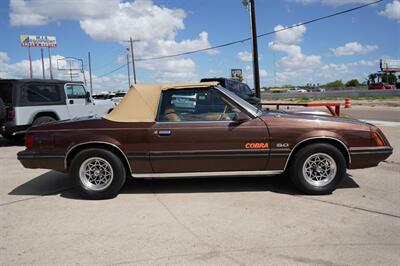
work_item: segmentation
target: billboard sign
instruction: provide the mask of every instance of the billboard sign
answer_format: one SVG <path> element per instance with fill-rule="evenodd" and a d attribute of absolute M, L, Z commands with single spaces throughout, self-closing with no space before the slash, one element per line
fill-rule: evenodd
<path fill-rule="evenodd" d="M 242 69 L 231 69 L 231 77 L 234 79 L 239 79 L 239 80 L 243 77 L 242 74 Z"/>
<path fill-rule="evenodd" d="M 382 71 L 391 72 L 400 72 L 400 60 L 391 59 L 387 58 L 383 59 L 381 59 L 380 66 L 381 64 L 381 69 Z"/>
<path fill-rule="evenodd" d="M 30 35 L 20 35 L 20 40 L 21 46 L 30 47 L 55 47 L 57 46 L 56 37 L 54 36 L 50 36 Z"/>

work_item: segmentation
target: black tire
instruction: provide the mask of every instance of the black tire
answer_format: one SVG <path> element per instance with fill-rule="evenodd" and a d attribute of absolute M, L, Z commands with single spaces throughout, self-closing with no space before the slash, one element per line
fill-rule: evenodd
<path fill-rule="evenodd" d="M 1 97 L 0 99 L 0 122 L 3 122 L 6 118 L 6 108 L 3 100 L 2 99 Z"/>
<path fill-rule="evenodd" d="M 32 126 L 44 125 L 45 124 L 51 123 L 56 121 L 56 119 L 50 116 L 41 116 L 37 118 L 33 121 Z"/>
<path fill-rule="evenodd" d="M 305 194 L 314 195 L 323 195 L 332 193 L 337 187 L 346 175 L 346 161 L 341 151 L 331 144 L 321 143 L 316 143 L 304 147 L 295 153 L 290 163 L 289 174 L 291 180 L 296 187 Z M 303 174 L 303 167 L 308 159 L 316 158 L 314 157 L 321 157 L 329 162 L 333 160 L 336 166 L 336 173 L 332 170 L 328 170 L 327 173 L 332 177 L 328 177 L 320 181 L 314 180 L 307 174 L 307 170 Z M 311 163 L 308 168 L 309 173 L 321 174 L 319 173 L 324 170 L 315 166 Z M 327 164 L 325 160 L 325 164 L 321 163 L 325 168 Z"/>
<path fill-rule="evenodd" d="M 126 173 L 124 165 L 120 158 L 110 151 L 102 149 L 94 148 L 90 148 L 82 151 L 77 154 L 72 161 L 70 169 L 70 175 L 73 180 L 76 191 L 83 197 L 87 199 L 95 200 L 104 199 L 108 199 L 116 197 L 125 183 L 126 179 Z M 81 178 L 80 173 L 80 169 L 82 165 L 89 160 L 93 160 L 93 158 L 100 158 L 105 161 L 111 166 L 112 170 L 112 176 L 110 181 L 104 189 L 94 188 L 95 184 L 91 183 L 85 178 Z"/>

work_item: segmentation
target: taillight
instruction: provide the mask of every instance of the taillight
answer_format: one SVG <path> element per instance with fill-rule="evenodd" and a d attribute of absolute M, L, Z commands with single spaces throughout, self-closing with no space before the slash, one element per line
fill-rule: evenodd
<path fill-rule="evenodd" d="M 33 148 L 33 135 L 29 133 L 27 135 L 26 133 L 25 140 L 25 145 L 27 149 L 29 149 Z"/>
<path fill-rule="evenodd" d="M 377 146 L 385 146 L 384 142 L 379 134 L 380 133 L 374 132 L 373 133 L 374 139 Z"/>
<path fill-rule="evenodd" d="M 9 109 L 7 113 L 7 118 L 10 119 L 14 119 L 16 115 L 15 110 L 13 109 Z"/>

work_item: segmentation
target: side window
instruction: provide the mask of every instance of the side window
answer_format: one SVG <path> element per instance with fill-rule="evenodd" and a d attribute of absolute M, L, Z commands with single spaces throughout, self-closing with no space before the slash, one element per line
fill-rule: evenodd
<path fill-rule="evenodd" d="M 194 121 L 229 121 L 233 119 L 235 113 L 239 111 L 235 105 L 224 95 L 214 89 L 182 89 L 178 90 L 171 90 L 163 91 L 158 115 L 156 121 L 167 122 Z"/>
<path fill-rule="evenodd" d="M 246 84 L 240 83 L 240 86 L 242 94 L 247 95 L 252 95 L 253 93 L 252 91 Z"/>
<path fill-rule="evenodd" d="M 74 84 L 69 84 L 71 85 L 67 85 L 66 88 L 67 97 L 70 99 L 75 99 L 84 98 L 86 97 L 86 93 L 85 89 L 82 85 Z"/>
<path fill-rule="evenodd" d="M 38 104 L 47 103 L 52 103 L 61 101 L 61 94 L 59 89 L 57 85 L 50 85 L 33 84 L 23 87 L 21 95 L 23 100 L 23 102 L 28 103 Z"/>

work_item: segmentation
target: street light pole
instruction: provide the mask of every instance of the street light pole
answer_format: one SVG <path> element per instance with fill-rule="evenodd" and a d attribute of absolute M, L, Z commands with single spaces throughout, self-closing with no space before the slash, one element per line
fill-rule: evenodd
<path fill-rule="evenodd" d="M 256 98 L 261 96 L 260 91 L 260 79 L 259 72 L 258 51 L 257 36 L 256 25 L 255 6 L 254 2 L 256 1 L 254 0 L 250 0 L 250 6 L 251 26 L 252 35 L 253 55 L 253 72 L 254 86 L 256 94 Z"/>
<path fill-rule="evenodd" d="M 88 52 L 88 57 L 89 69 L 89 73 L 90 85 L 91 95 L 93 95 L 93 91 L 92 76 L 91 61 L 91 54 L 92 53 Z"/>

